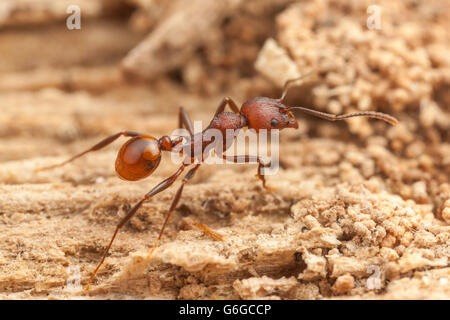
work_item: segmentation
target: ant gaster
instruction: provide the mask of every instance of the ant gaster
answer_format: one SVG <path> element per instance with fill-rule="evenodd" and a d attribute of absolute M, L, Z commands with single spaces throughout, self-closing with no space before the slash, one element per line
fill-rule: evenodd
<path fill-rule="evenodd" d="M 62 166 L 90 152 L 96 151 L 110 144 L 121 136 L 132 138 L 123 144 L 118 153 L 115 164 L 116 171 L 120 178 L 130 181 L 140 180 L 147 177 L 154 172 L 160 163 L 162 151 L 177 152 L 190 158 L 181 165 L 174 174 L 161 182 L 141 198 L 119 222 L 103 255 L 88 283 L 87 289 L 104 261 L 115 238 L 120 228 L 130 220 L 143 203 L 172 185 L 188 166 L 194 165 L 185 175 L 168 211 L 155 244 L 147 257 L 148 260 L 158 246 L 169 218 L 179 202 L 184 186 L 195 174 L 202 163 L 194 163 L 194 158 L 199 156 L 203 158 L 207 156 L 207 151 L 216 146 L 217 142 L 208 136 L 208 130 L 213 129 L 219 130 L 225 136 L 227 129 L 233 129 L 235 133 L 240 129 L 246 127 L 257 132 L 262 129 L 270 130 L 275 129 L 298 128 L 298 123 L 291 111 L 298 110 L 320 118 L 332 121 L 361 116 L 380 119 L 394 125 L 398 124 L 397 120 L 389 115 L 373 111 L 351 113 L 337 116 L 302 107 L 287 107 L 283 102 L 289 88 L 296 82 L 304 77 L 289 80 L 285 83 L 281 98 L 275 99 L 264 97 L 256 97 L 245 102 L 240 109 L 231 98 L 225 97 L 218 107 L 212 120 L 207 128 L 201 132 L 194 134 L 191 120 L 182 106 L 179 110 L 179 128 L 185 127 L 190 135 L 172 139 L 166 135 L 158 139 L 151 136 L 129 131 L 119 132 L 103 140 L 91 148 L 59 164 L 37 169 L 36 171 L 46 170 Z M 251 155 L 231 156 L 220 154 L 219 156 L 228 161 L 235 162 L 258 163 L 257 177 L 262 181 L 263 187 L 268 189 L 264 176 L 260 170 L 270 165 L 270 163 L 264 163 L 260 157 Z M 220 236 L 206 226 L 199 224 L 194 224 L 212 237 L 221 240 Z M 225 138 L 223 150 L 227 150 L 231 145 Z M 224 112 L 227 105 L 231 107 L 232 112 Z M 200 143 L 201 148 L 193 148 Z M 184 138 L 186 142 L 182 144 Z"/>

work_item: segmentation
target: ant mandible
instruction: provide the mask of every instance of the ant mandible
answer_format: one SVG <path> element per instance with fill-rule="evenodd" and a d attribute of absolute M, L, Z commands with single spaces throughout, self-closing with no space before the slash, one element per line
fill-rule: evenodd
<path fill-rule="evenodd" d="M 218 107 L 213 118 L 207 128 L 201 132 L 195 134 L 190 118 L 181 106 L 179 110 L 179 128 L 185 127 L 190 135 L 172 139 L 166 135 L 158 139 L 149 135 L 128 131 L 123 131 L 108 137 L 89 149 L 59 164 L 37 169 L 35 171 L 47 170 L 62 166 L 90 152 L 100 150 L 122 136 L 132 138 L 123 144 L 118 153 L 115 164 L 116 171 L 120 178 L 129 181 L 136 181 L 146 178 L 154 172 L 160 163 L 162 151 L 177 152 L 188 158 L 178 169 L 175 173 L 158 184 L 139 201 L 131 209 L 119 222 L 107 247 L 99 263 L 93 272 L 87 286 L 87 290 L 104 261 L 118 232 L 134 215 L 144 202 L 171 186 L 188 166 L 195 165 L 185 175 L 168 211 L 155 244 L 149 254 L 147 261 L 158 246 L 169 218 L 179 202 L 184 186 L 195 174 L 202 163 L 194 163 L 194 159 L 200 156 L 202 160 L 207 156 L 209 150 L 220 142 L 209 137 L 208 131 L 212 129 L 219 130 L 224 137 L 227 129 L 236 132 L 231 142 L 239 130 L 246 127 L 255 131 L 290 128 L 298 129 L 298 123 L 291 111 L 298 110 L 320 118 L 332 121 L 342 120 L 352 117 L 366 117 L 380 119 L 392 125 L 398 125 L 398 120 L 391 116 L 383 113 L 369 111 L 338 115 L 329 114 L 302 107 L 287 107 L 283 103 L 289 88 L 310 73 L 297 78 L 289 80 L 284 84 L 282 96 L 278 99 L 274 99 L 266 97 L 258 97 L 247 100 L 239 109 L 235 102 L 229 97 L 224 98 Z M 270 162 L 265 164 L 259 156 L 246 155 L 240 156 L 228 156 L 221 153 L 219 156 L 225 160 L 233 162 L 258 163 L 257 176 L 262 182 L 264 188 L 269 189 L 261 169 L 270 166 Z M 220 236 L 202 224 L 194 224 L 212 237 L 221 240 Z M 223 151 L 227 150 L 232 144 L 226 139 L 223 143 Z M 228 104 L 233 112 L 223 112 Z M 194 148 L 200 144 L 200 148 Z M 182 144 L 184 138 L 186 142 Z"/>

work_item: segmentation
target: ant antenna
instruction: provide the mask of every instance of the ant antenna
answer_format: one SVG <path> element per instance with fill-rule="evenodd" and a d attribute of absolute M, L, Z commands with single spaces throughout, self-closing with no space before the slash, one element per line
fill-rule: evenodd
<path fill-rule="evenodd" d="M 398 125 L 398 120 L 394 117 L 383 113 L 372 111 L 359 112 L 341 115 L 330 114 L 302 107 L 289 107 L 288 110 L 296 109 L 308 114 L 324 119 L 331 121 L 341 120 L 353 117 L 366 117 L 378 119 L 382 120 L 392 125 Z M 281 97 L 280 97 L 279 101 L 282 102 L 286 96 L 289 89 L 293 86 L 299 84 L 298 81 L 303 79 L 310 75 L 316 71 L 316 68 L 310 71 L 297 78 L 291 79 L 286 81 L 283 87 L 283 92 Z"/>
<path fill-rule="evenodd" d="M 307 114 L 331 121 L 341 120 L 353 117 L 361 117 L 359 116 L 365 117 L 374 118 L 382 120 L 394 126 L 398 124 L 398 120 L 394 117 L 390 116 L 390 115 L 378 112 L 372 111 L 359 112 L 347 114 L 339 115 L 330 114 L 310 109 L 302 107 L 289 107 L 288 110 L 296 109 L 301 111 Z"/>
<path fill-rule="evenodd" d="M 317 70 L 315 69 L 312 70 L 304 74 L 297 78 L 290 79 L 286 81 L 283 87 L 283 91 L 282 96 L 278 100 L 282 102 L 286 96 L 288 91 L 292 86 L 299 85 L 298 81 L 303 79 L 309 76 Z"/>

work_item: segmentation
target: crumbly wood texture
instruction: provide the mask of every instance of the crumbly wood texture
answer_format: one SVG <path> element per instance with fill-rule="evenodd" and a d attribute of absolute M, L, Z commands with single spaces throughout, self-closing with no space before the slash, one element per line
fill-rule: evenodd
<path fill-rule="evenodd" d="M 116 1 L 114 7 L 136 10 L 124 16 L 111 7 L 109 16 L 93 12 L 83 33 L 60 31 L 61 13 L 38 22 L 40 27 L 29 28 L 32 19 L 16 20 L 2 16 L 8 27 L 0 35 L 0 48 L 21 48 L 15 56 L 10 49 L 0 50 L 0 194 L 0 299 L 68 298 L 209 299 L 450 299 L 450 168 L 448 64 L 449 38 L 443 1 L 418 2 L 414 10 L 409 5 L 381 0 L 386 12 L 381 31 L 364 29 L 365 8 L 350 1 L 315 1 L 287 4 L 293 1 L 251 1 L 234 9 L 221 27 L 210 32 L 221 37 L 196 43 L 202 49 L 188 51 L 176 74 L 162 71 L 153 82 L 130 83 L 122 75 L 121 64 L 132 48 L 147 40 L 165 19 L 154 14 L 172 10 L 160 1 Z M 147 180 L 131 183 L 120 180 L 114 173 L 114 161 L 122 140 L 59 169 L 35 173 L 33 169 L 56 163 L 87 148 L 107 136 L 123 130 L 143 132 L 159 137 L 176 129 L 178 106 L 183 105 L 193 120 L 202 120 L 206 126 L 223 96 L 230 95 L 239 103 L 254 94 L 278 95 L 286 73 L 301 73 L 306 69 L 318 68 L 320 72 L 289 93 L 288 103 L 335 112 L 369 109 L 388 112 L 400 118 L 397 128 L 378 121 L 356 119 L 334 124 L 298 115 L 299 130 L 286 129 L 280 133 L 281 167 L 275 175 L 267 176 L 267 183 L 278 191 L 265 191 L 256 177 L 256 165 L 203 165 L 185 188 L 183 196 L 168 225 L 161 244 L 151 259 L 147 259 L 180 182 L 143 205 L 134 218 L 123 227 L 89 292 L 82 289 L 97 264 L 120 218 L 151 188 L 177 170 L 167 154 L 158 169 Z M 366 54 L 370 45 L 398 63 L 397 73 L 383 67 L 384 59 Z M 424 89 L 399 100 L 399 88 L 412 81 Z M 224 241 L 214 240 L 193 226 L 193 222 L 204 223 L 222 236 Z M 66 56 L 52 36 L 68 44 L 77 43 Z M 407 30 L 426 30 L 434 37 L 412 37 Z M 409 18 L 400 24 L 401 32 L 391 25 L 397 16 Z M 29 37 L 38 43 L 46 39 L 46 50 L 25 41 Z M 321 12 L 330 12 L 329 20 L 323 22 Z M 424 19 L 430 10 L 434 12 L 434 19 Z M 260 74 L 248 67 L 251 60 Z M 362 43 L 369 36 L 371 43 Z"/>

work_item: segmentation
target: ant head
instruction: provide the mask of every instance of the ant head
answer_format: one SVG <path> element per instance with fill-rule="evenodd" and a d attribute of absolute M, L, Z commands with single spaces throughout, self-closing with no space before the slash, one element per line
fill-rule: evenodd
<path fill-rule="evenodd" d="M 258 98 L 251 99 L 247 101 L 242 105 L 241 112 L 247 119 L 248 123 L 248 127 L 253 129 L 257 132 L 261 129 L 265 129 L 269 131 L 272 129 L 276 129 L 293 128 L 298 129 L 298 125 L 297 121 L 287 106 L 284 105 L 280 99 L 274 99 L 263 97 L 256 97 Z"/>
<path fill-rule="evenodd" d="M 116 171 L 121 179 L 131 181 L 135 181 L 148 177 L 158 166 L 161 159 L 161 145 L 160 141 L 153 137 L 149 136 L 139 136 L 130 139 L 120 149 L 117 156 L 115 165 Z"/>

